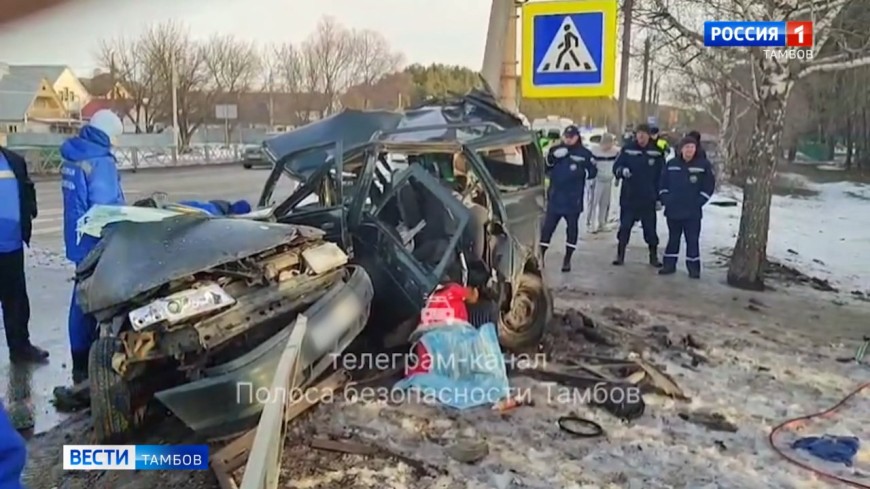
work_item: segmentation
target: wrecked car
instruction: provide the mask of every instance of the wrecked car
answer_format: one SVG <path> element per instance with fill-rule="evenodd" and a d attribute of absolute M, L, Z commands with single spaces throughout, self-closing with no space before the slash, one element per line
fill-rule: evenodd
<path fill-rule="evenodd" d="M 326 240 L 324 232 L 307 226 L 258 221 L 251 218 L 210 217 L 203 214 L 177 213 L 165 210 L 117 207 L 101 211 L 116 214 L 102 217 L 106 224 L 100 244 L 76 270 L 80 302 L 85 312 L 96 316 L 101 334 L 91 348 L 89 366 L 90 399 L 96 437 L 100 442 L 123 438 L 138 423 L 146 405 L 154 396 L 191 428 L 205 436 L 215 436 L 240 430 L 258 417 L 264 402 L 254 393 L 270 386 L 281 352 L 300 313 L 306 316 L 309 330 L 299 359 L 309 381 L 331 366 L 331 354 L 342 351 L 360 334 L 368 319 L 374 286 L 364 268 L 348 264 L 348 255 L 334 243 Z M 141 215 L 151 211 L 153 219 Z"/>
<path fill-rule="evenodd" d="M 477 291 L 478 300 L 469 310 L 474 325 L 497 323 L 501 345 L 514 350 L 536 347 L 552 314 L 552 297 L 544 282 L 538 245 L 540 220 L 544 204 L 544 160 L 533 135 L 515 115 L 501 109 L 489 94 L 475 91 L 454 100 L 434 102 L 403 112 L 348 110 L 264 142 L 264 151 L 275 164 L 259 200 L 260 208 L 269 208 L 277 222 L 307 225 L 324 230 L 327 238 L 352 255 L 353 261 L 368 271 L 374 286 L 371 327 L 376 328 L 414 322 L 435 287 L 449 282 L 460 283 Z"/>

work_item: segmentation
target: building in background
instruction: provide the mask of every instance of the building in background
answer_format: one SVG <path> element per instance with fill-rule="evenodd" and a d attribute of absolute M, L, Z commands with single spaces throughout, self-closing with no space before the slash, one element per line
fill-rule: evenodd
<path fill-rule="evenodd" d="M 72 133 L 78 125 L 78 118 L 71 117 L 69 106 L 76 106 L 72 100 L 82 100 L 83 96 L 77 89 L 78 81 L 67 76 L 68 69 L 50 70 L 46 67 L 24 66 L 17 66 L 0 63 L 0 143 L 5 143 L 8 134 L 28 132 L 45 133 Z M 72 93 L 67 99 L 71 101 L 66 104 L 55 87 L 60 87 L 64 94 Z M 82 86 L 82 92 L 87 93 Z"/>

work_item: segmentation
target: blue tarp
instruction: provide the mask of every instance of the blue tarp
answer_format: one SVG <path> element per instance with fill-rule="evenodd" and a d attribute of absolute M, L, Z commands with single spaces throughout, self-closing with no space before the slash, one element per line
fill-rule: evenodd
<path fill-rule="evenodd" d="M 398 389 L 416 389 L 424 400 L 435 400 L 444 405 L 461 409 L 493 404 L 507 397 L 509 386 L 504 358 L 500 348 L 495 324 L 489 323 L 477 329 L 466 323 L 433 327 L 418 340 L 426 349 L 431 357 L 431 368 L 428 373 L 420 373 L 400 381 L 394 386 Z"/>

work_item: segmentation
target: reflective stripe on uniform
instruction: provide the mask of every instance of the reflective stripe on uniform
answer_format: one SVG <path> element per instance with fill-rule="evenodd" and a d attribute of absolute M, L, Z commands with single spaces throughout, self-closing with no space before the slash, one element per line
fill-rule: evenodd
<path fill-rule="evenodd" d="M 0 170 L 0 179 L 14 179 L 16 178 L 14 173 L 10 170 Z"/>
<path fill-rule="evenodd" d="M 701 193 L 700 191 L 701 196 L 708 200 L 712 197 L 710 195 L 702 191 Z"/>

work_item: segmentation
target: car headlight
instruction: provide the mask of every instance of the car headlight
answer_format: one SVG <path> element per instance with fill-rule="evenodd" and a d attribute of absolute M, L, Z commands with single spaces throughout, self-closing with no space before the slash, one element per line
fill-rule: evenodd
<path fill-rule="evenodd" d="M 226 308 L 236 303 L 235 299 L 228 294 L 216 283 L 208 282 L 199 287 L 178 292 L 174 294 L 158 299 L 147 305 L 132 311 L 127 315 L 134 330 L 138 331 L 160 323 L 174 324 L 196 316 Z"/>

